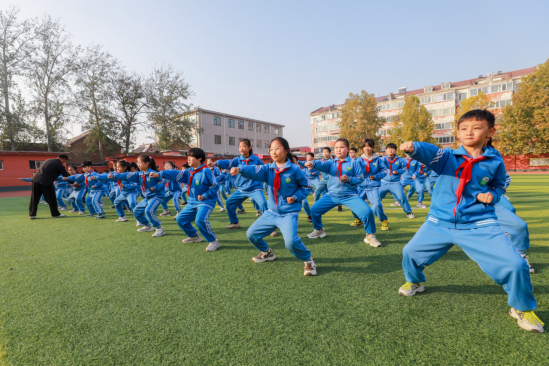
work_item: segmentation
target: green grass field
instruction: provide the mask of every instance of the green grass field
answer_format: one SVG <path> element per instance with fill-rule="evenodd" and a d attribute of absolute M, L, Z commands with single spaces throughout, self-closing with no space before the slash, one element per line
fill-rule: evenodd
<path fill-rule="evenodd" d="M 210 220 L 214 232 L 219 236 L 221 247 L 216 253 L 204 252 L 207 243 L 181 244 L 184 235 L 171 217 L 162 221 L 168 235 L 153 239 L 150 233 L 136 233 L 135 221 L 115 224 L 116 212 L 107 208 L 107 220 L 96 220 L 72 214 L 63 219 L 50 219 L 48 207 L 41 205 L 38 213 L 42 220 L 28 220 L 28 202 L 26 198 L 0 198 L 0 364 L 25 365 L 141 365 L 164 364 L 207 365 L 331 365 L 408 364 L 448 365 L 452 364 L 549 365 L 549 337 L 526 332 L 509 316 L 506 292 L 494 283 L 457 246 L 425 272 L 429 281 L 425 293 L 409 298 L 398 295 L 397 290 L 404 282 L 401 266 L 402 249 L 425 220 L 428 210 L 415 210 L 416 220 L 407 219 L 401 209 L 387 209 L 391 230 L 377 235 L 384 247 L 373 248 L 363 243 L 364 230 L 348 226 L 353 217 L 347 208 L 342 214 L 332 210 L 324 219 L 327 238 L 312 240 L 304 236 L 313 229 L 302 212 L 299 233 L 317 261 L 318 277 L 304 277 L 302 264 L 285 249 L 282 237 L 266 238 L 279 258 L 274 262 L 255 264 L 250 259 L 258 253 L 245 237 L 245 230 L 256 219 L 250 203 L 245 204 L 248 214 L 240 216 L 243 230 L 226 232 L 227 216 L 216 209 Z M 549 175 L 515 175 L 508 195 L 521 217 L 529 223 L 531 236 L 530 260 L 537 272 L 531 278 L 538 303 L 537 315 L 549 326 Z"/>

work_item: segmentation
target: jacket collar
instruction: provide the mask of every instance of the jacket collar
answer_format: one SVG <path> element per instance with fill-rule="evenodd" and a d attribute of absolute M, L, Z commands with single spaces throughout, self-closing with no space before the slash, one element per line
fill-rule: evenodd
<path fill-rule="evenodd" d="M 290 160 L 288 159 L 285 164 L 282 168 L 283 169 L 288 169 L 292 164 Z M 278 170 L 278 166 L 277 166 L 276 162 L 273 161 L 270 165 L 273 167 L 271 168 Z"/>
<path fill-rule="evenodd" d="M 238 158 L 241 160 L 246 160 L 251 159 L 249 160 L 253 159 L 254 155 L 253 154 L 249 154 L 251 155 L 247 158 L 242 155 Z"/>
<path fill-rule="evenodd" d="M 465 155 L 469 157 L 468 153 L 466 151 L 463 146 L 462 144 L 458 149 L 453 150 L 452 154 L 461 156 Z M 483 147 L 483 154 L 481 155 L 488 157 L 496 157 L 496 155 L 491 151 L 493 150 L 485 147 Z"/>
<path fill-rule="evenodd" d="M 205 165 L 203 164 L 202 164 L 197 168 L 196 169 L 192 167 L 188 168 L 192 171 L 195 171 L 199 169 Z"/>
<path fill-rule="evenodd" d="M 353 160 L 348 156 L 347 155 L 346 159 L 341 160 L 338 158 L 334 159 L 337 161 L 341 161 L 350 162 Z"/>
<path fill-rule="evenodd" d="M 379 158 L 379 156 L 378 155 L 374 153 L 371 158 L 369 158 L 364 154 L 361 155 L 361 159 L 362 158 L 371 162 Z"/>

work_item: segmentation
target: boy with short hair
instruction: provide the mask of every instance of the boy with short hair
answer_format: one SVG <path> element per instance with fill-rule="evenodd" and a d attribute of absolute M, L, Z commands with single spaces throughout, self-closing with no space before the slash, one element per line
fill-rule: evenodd
<path fill-rule="evenodd" d="M 382 179 L 381 187 L 379 193 L 382 201 L 385 197 L 387 192 L 391 192 L 397 201 L 398 201 L 409 219 L 414 219 L 415 217 L 409 204 L 401 184 L 401 175 L 406 172 L 406 160 L 401 158 L 396 155 L 397 146 L 393 143 L 386 144 L 386 155 L 381 159 L 385 166 L 386 175 Z"/>
<path fill-rule="evenodd" d="M 503 286 L 508 295 L 508 303 L 511 307 L 510 315 L 517 319 L 520 327 L 531 332 L 544 333 L 543 324 L 533 312 L 537 305 L 533 292 L 528 266 L 499 225 L 497 221 L 494 206 L 500 199 L 504 192 L 506 181 L 504 162 L 491 150 L 485 147 L 487 143 L 496 132 L 494 115 L 487 110 L 474 110 L 464 114 L 458 121 L 458 136 L 462 145 L 456 150 L 439 148 L 432 144 L 419 142 L 407 142 L 401 145 L 400 149 L 410 154 L 410 156 L 433 169 L 440 177 L 431 205 L 430 211 L 426 221 L 403 250 L 403 266 L 406 282 L 399 290 L 400 295 L 411 296 L 426 290 L 422 283 L 426 281 L 423 271 L 426 265 L 431 265 L 439 259 L 455 244 L 461 247 L 465 253 L 479 265 L 483 271 L 497 283 Z"/>

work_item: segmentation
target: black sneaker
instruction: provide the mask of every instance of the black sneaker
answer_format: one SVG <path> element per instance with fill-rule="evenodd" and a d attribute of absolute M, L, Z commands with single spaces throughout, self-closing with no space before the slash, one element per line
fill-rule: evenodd
<path fill-rule="evenodd" d="M 338 211 L 336 212 L 343 212 L 342 206 L 340 206 L 342 205 L 338 206 Z"/>
<path fill-rule="evenodd" d="M 114 209 L 115 209 L 115 206 L 112 206 L 109 208 Z"/>
<path fill-rule="evenodd" d="M 309 215 L 307 219 L 309 223 L 312 223 L 312 217 L 310 216 Z"/>
<path fill-rule="evenodd" d="M 246 212 L 244 209 L 242 210 L 237 210 L 237 214 L 245 214 Z"/>

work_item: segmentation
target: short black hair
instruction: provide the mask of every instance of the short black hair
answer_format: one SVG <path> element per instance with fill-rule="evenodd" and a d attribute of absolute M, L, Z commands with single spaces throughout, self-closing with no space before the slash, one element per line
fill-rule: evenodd
<path fill-rule="evenodd" d="M 81 165 L 81 167 L 93 166 L 91 165 L 93 165 L 91 161 L 83 161 Z"/>
<path fill-rule="evenodd" d="M 109 172 L 114 172 L 114 168 L 110 167 L 112 168 L 109 168 Z"/>
<path fill-rule="evenodd" d="M 357 149 L 353 147 L 353 148 L 348 149 L 351 151 L 354 151 L 356 154 L 357 150 Z"/>
<path fill-rule="evenodd" d="M 388 148 L 392 148 L 397 149 L 397 148 L 396 144 L 392 143 L 390 143 L 386 145 L 386 149 Z"/>
<path fill-rule="evenodd" d="M 326 150 L 330 153 L 331 153 L 331 148 L 329 147 L 325 147 L 322 149 L 323 151 Z"/>
<path fill-rule="evenodd" d="M 69 158 L 67 154 L 61 153 L 63 154 L 59 154 L 57 157 L 58 159 L 62 159 L 69 160 Z"/>
<path fill-rule="evenodd" d="M 202 149 L 198 148 L 192 148 L 188 151 L 187 156 L 193 157 L 197 159 L 203 164 L 206 158 L 205 152 Z"/>
<path fill-rule="evenodd" d="M 375 148 L 375 142 L 374 140 L 370 138 L 366 138 L 363 143 L 363 148 L 367 146 L 371 147 L 372 149 Z"/>
<path fill-rule="evenodd" d="M 187 163 L 185 163 L 184 165 L 183 163 L 183 167 L 186 169 L 190 168 L 190 165 Z"/>
<path fill-rule="evenodd" d="M 487 121 L 489 128 L 493 128 L 495 125 L 495 115 L 489 111 L 485 109 L 483 110 L 479 109 L 475 109 L 467 112 L 460 117 L 457 123 L 458 129 L 460 124 L 460 123 L 466 120 L 470 120 L 470 119 L 478 121 Z"/>
<path fill-rule="evenodd" d="M 308 152 L 307 155 L 313 157 L 314 159 L 315 155 L 313 152 L 312 152 Z"/>

